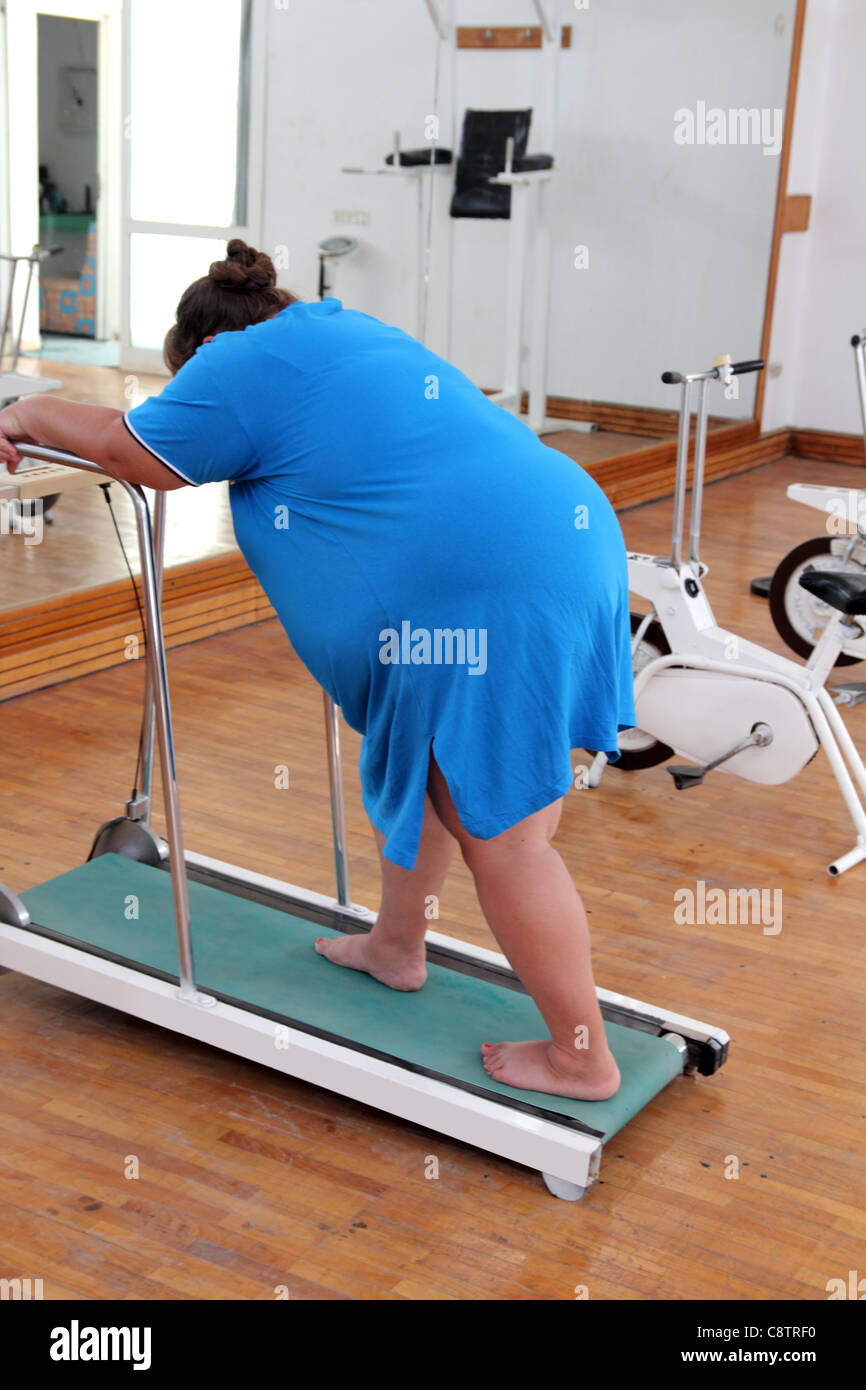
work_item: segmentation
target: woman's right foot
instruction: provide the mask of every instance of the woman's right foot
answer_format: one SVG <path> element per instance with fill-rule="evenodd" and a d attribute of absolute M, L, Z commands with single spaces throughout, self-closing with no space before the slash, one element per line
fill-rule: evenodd
<path fill-rule="evenodd" d="M 427 978 L 426 957 L 423 944 L 418 952 L 409 954 L 405 951 L 383 951 L 374 938 L 374 932 L 317 939 L 316 951 L 334 964 L 366 973 L 390 988 L 403 992 L 416 991 L 422 987 Z"/>

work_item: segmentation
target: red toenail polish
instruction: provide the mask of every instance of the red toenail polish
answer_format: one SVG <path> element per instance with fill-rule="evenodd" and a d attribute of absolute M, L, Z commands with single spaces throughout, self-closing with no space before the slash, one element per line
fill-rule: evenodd
<path fill-rule="evenodd" d="M 325 940 L 325 938 L 317 938 L 316 944 L 318 944 Z"/>

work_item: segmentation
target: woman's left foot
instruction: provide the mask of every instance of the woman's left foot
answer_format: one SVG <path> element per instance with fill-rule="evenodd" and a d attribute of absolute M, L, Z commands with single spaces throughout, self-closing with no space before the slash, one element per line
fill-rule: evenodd
<path fill-rule="evenodd" d="M 584 1100 L 600 1100 L 610 1098 L 618 1090 L 621 1077 L 616 1063 L 609 1050 L 600 1060 L 588 1059 L 586 1053 L 575 1052 L 573 1057 L 549 1040 L 484 1044 L 482 1054 L 484 1065 L 489 1075 L 497 1081 L 513 1087 Z"/>

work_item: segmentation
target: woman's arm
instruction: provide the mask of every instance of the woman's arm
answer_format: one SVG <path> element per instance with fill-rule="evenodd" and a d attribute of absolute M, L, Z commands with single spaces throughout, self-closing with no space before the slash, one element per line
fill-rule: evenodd
<path fill-rule="evenodd" d="M 122 410 L 82 404 L 47 395 L 32 395 L 0 411 L 0 458 L 13 474 L 22 459 L 15 443 L 37 443 L 68 451 L 97 464 L 115 477 L 158 490 L 172 490 L 185 485 L 185 480 L 166 467 L 136 440 L 124 424 Z"/>

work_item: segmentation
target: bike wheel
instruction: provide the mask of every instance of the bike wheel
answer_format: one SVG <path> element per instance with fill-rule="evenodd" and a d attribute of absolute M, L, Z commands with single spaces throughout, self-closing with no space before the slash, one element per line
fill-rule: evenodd
<path fill-rule="evenodd" d="M 863 567 L 855 561 L 846 561 L 832 553 L 832 538 L 825 536 L 810 539 L 795 547 L 781 560 L 772 577 L 769 596 L 770 613 L 777 631 L 788 646 L 802 659 L 808 660 L 823 630 L 836 611 L 799 585 L 799 577 L 810 568 L 863 575 Z M 834 665 L 840 667 L 856 664 L 860 659 L 842 652 Z"/>
<path fill-rule="evenodd" d="M 637 727 L 621 732 L 617 740 L 621 758 L 610 767 L 623 771 L 636 771 L 655 766 L 673 756 L 674 750 L 645 731 Z M 660 623 L 654 619 L 647 626 L 637 651 L 633 653 L 633 671 L 634 677 L 651 661 L 662 655 L 669 654 L 671 650 Z M 634 637 L 644 620 L 645 615 L 630 613 L 632 637 Z"/>

